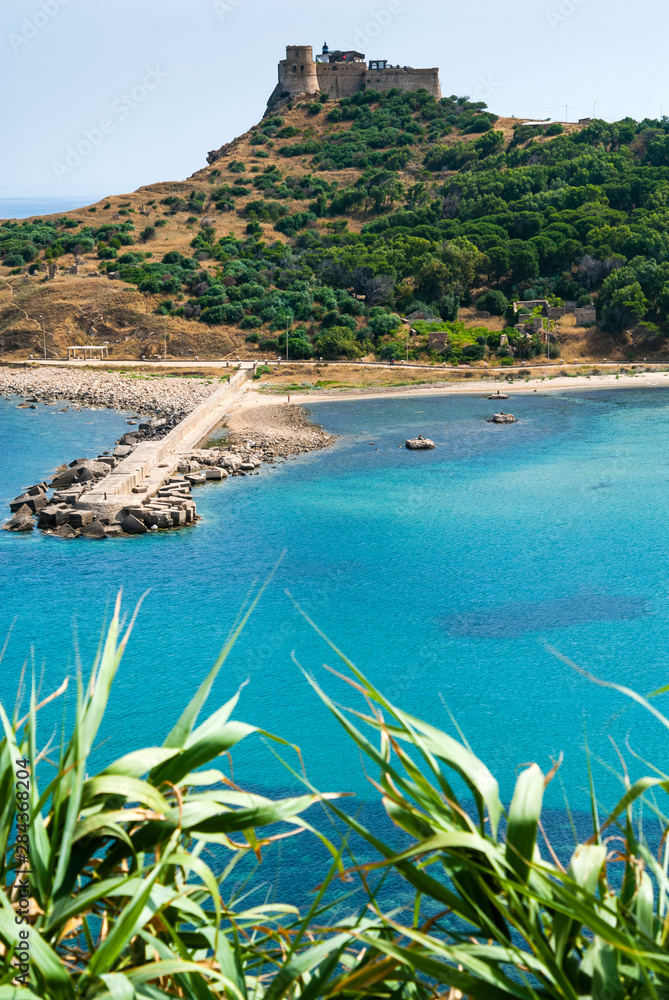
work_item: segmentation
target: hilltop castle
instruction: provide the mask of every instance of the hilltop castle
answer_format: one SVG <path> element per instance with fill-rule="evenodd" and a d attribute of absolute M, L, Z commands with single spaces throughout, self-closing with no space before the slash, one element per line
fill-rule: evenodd
<path fill-rule="evenodd" d="M 322 91 L 335 99 L 350 96 L 367 89 L 372 89 L 384 91 L 396 88 L 403 92 L 415 91 L 424 88 L 436 98 L 441 98 L 441 92 L 438 68 L 419 69 L 391 65 L 386 59 L 371 60 L 367 65 L 364 54 L 353 50 L 341 51 L 331 51 L 325 44 L 321 52 L 314 60 L 312 46 L 286 46 L 286 59 L 278 63 L 278 83 L 268 102 L 270 106 L 283 95 L 315 95 Z"/>

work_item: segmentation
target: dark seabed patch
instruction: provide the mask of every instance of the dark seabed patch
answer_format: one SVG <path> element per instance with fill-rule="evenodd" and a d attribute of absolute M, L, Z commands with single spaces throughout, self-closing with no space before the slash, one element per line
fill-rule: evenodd
<path fill-rule="evenodd" d="M 632 620 L 650 613 L 650 601 L 643 597 L 585 593 L 578 593 L 564 598 L 537 602 L 516 602 L 445 617 L 440 620 L 451 635 L 472 638 L 497 639 L 513 639 L 530 632 L 543 632 L 597 622 Z"/>

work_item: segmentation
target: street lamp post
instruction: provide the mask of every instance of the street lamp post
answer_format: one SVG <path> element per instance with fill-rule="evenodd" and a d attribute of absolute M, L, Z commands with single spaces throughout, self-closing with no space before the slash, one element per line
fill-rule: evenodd
<path fill-rule="evenodd" d="M 43 355 L 45 361 L 46 359 L 46 336 L 44 326 L 44 317 L 40 316 L 42 332 L 43 334 Z"/>

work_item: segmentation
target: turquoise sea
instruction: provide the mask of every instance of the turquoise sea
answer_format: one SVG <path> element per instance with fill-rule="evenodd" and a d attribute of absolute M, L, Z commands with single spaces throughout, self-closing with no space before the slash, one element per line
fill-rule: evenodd
<path fill-rule="evenodd" d="M 98 192 L 64 197 L 56 197 L 49 195 L 38 197 L 0 197 L 0 219 L 22 219 L 37 216 L 44 216 L 60 212 L 67 212 L 93 204 L 105 195 Z"/>
<path fill-rule="evenodd" d="M 564 752 L 560 778 L 574 808 L 585 807 L 584 726 L 596 761 L 595 776 L 603 806 L 612 803 L 620 791 L 613 737 L 635 775 L 646 769 L 630 751 L 663 765 L 668 741 L 660 725 L 618 693 L 590 682 L 552 654 L 547 644 L 601 678 L 649 692 L 669 681 L 669 394 L 663 389 L 628 389 L 516 394 L 508 404 L 520 421 L 511 427 L 487 424 L 495 405 L 477 396 L 320 401 L 311 408 L 315 419 L 339 436 L 335 447 L 247 477 L 199 488 L 196 501 L 203 519 L 194 530 L 99 543 L 0 533 L 0 636 L 15 624 L 0 672 L 0 696 L 11 705 L 22 664 L 33 662 L 47 692 L 94 655 L 102 624 L 120 587 L 128 610 L 148 591 L 116 683 L 99 753 L 104 757 L 160 741 L 212 662 L 254 581 L 263 581 L 282 551 L 286 557 L 215 686 L 212 709 L 247 680 L 236 716 L 299 743 L 310 779 L 323 790 L 353 790 L 363 799 L 373 796 L 353 748 L 305 681 L 299 663 L 344 703 L 356 700 L 322 665 L 336 665 L 334 656 L 296 611 L 284 590 L 288 589 L 326 633 L 396 702 L 453 733 L 449 710 L 475 750 L 490 766 L 508 797 L 520 766 L 535 759 L 545 770 Z M 54 413 L 52 407 L 18 411 L 14 402 L 0 400 L 0 502 L 4 503 L 58 464 L 109 446 L 126 427 L 123 414 L 106 411 Z M 262 739 L 253 738 L 237 756 L 236 778 L 269 788 L 295 787 Z M 419 432 L 436 440 L 434 452 L 409 453 L 402 443 Z M 548 792 L 550 805 L 561 808 L 563 791 L 555 780 Z M 56 716 L 46 716 L 45 734 Z"/>

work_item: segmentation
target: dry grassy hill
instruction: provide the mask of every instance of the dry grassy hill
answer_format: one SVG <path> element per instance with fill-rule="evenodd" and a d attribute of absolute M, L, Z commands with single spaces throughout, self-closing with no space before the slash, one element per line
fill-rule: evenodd
<path fill-rule="evenodd" d="M 181 358 L 255 356 L 259 349 L 246 341 L 243 329 L 223 323 L 210 326 L 173 315 L 165 316 L 155 314 L 163 295 L 139 291 L 134 285 L 107 277 L 95 248 L 77 257 L 68 252 L 57 259 L 58 273 L 50 279 L 44 269 L 33 275 L 11 273 L 17 269 L 0 265 L 0 356 L 6 360 L 22 360 L 31 356 L 64 357 L 67 346 L 88 343 L 109 343 L 111 358 L 126 359 L 162 356 L 167 342 L 167 356 Z M 253 144 L 259 125 L 209 155 L 209 163 L 186 180 L 151 184 L 129 193 L 110 196 L 91 206 L 46 219 L 70 219 L 85 227 L 133 221 L 136 246 L 159 262 L 170 250 L 192 256 L 191 241 L 203 227 L 214 226 L 217 239 L 229 235 L 244 240 L 249 219 L 243 214 L 246 204 L 259 196 L 255 189 L 235 199 L 234 210 L 221 213 L 212 201 L 212 192 L 225 183 L 233 185 L 241 176 L 250 180 L 274 164 L 285 177 L 301 178 L 313 173 L 310 156 L 283 157 L 281 148 L 297 141 L 322 140 L 351 126 L 351 122 L 329 123 L 325 115 L 310 115 L 306 101 L 297 100 L 278 109 L 286 128 L 300 138 L 276 138 L 261 146 Z M 590 344 L 585 330 L 573 329 L 565 355 L 586 357 L 594 351 L 615 354 L 615 345 L 605 336 Z M 406 190 L 421 180 L 434 189 L 441 180 L 429 176 L 417 158 L 398 171 Z M 362 170 L 347 168 L 323 174 L 343 188 L 356 182 Z M 191 200 L 199 196 L 199 214 L 173 210 L 162 202 L 168 198 Z M 348 232 L 358 232 L 370 218 L 369 212 L 347 212 Z M 520 120 L 500 118 L 494 126 L 509 143 Z M 270 224 L 262 224 L 262 236 L 269 242 L 291 242 Z M 218 261 L 202 258 L 200 267 L 213 276 L 221 273 Z M 444 145 L 458 141 L 473 142 L 478 136 L 455 134 L 440 139 Z M 487 324 L 470 308 L 460 317 L 473 325 Z M 326 216 L 312 225 L 322 231 L 332 231 L 334 219 Z M 284 202 L 289 212 L 305 211 L 305 201 Z M 152 227 L 151 235 L 142 243 L 136 237 L 146 227 Z M 245 172 L 230 168 L 230 163 L 244 164 Z M 578 125 L 565 125 L 566 132 L 578 130 Z M 68 273 L 78 261 L 78 274 Z M 488 328 L 502 328 L 494 319 Z"/>

